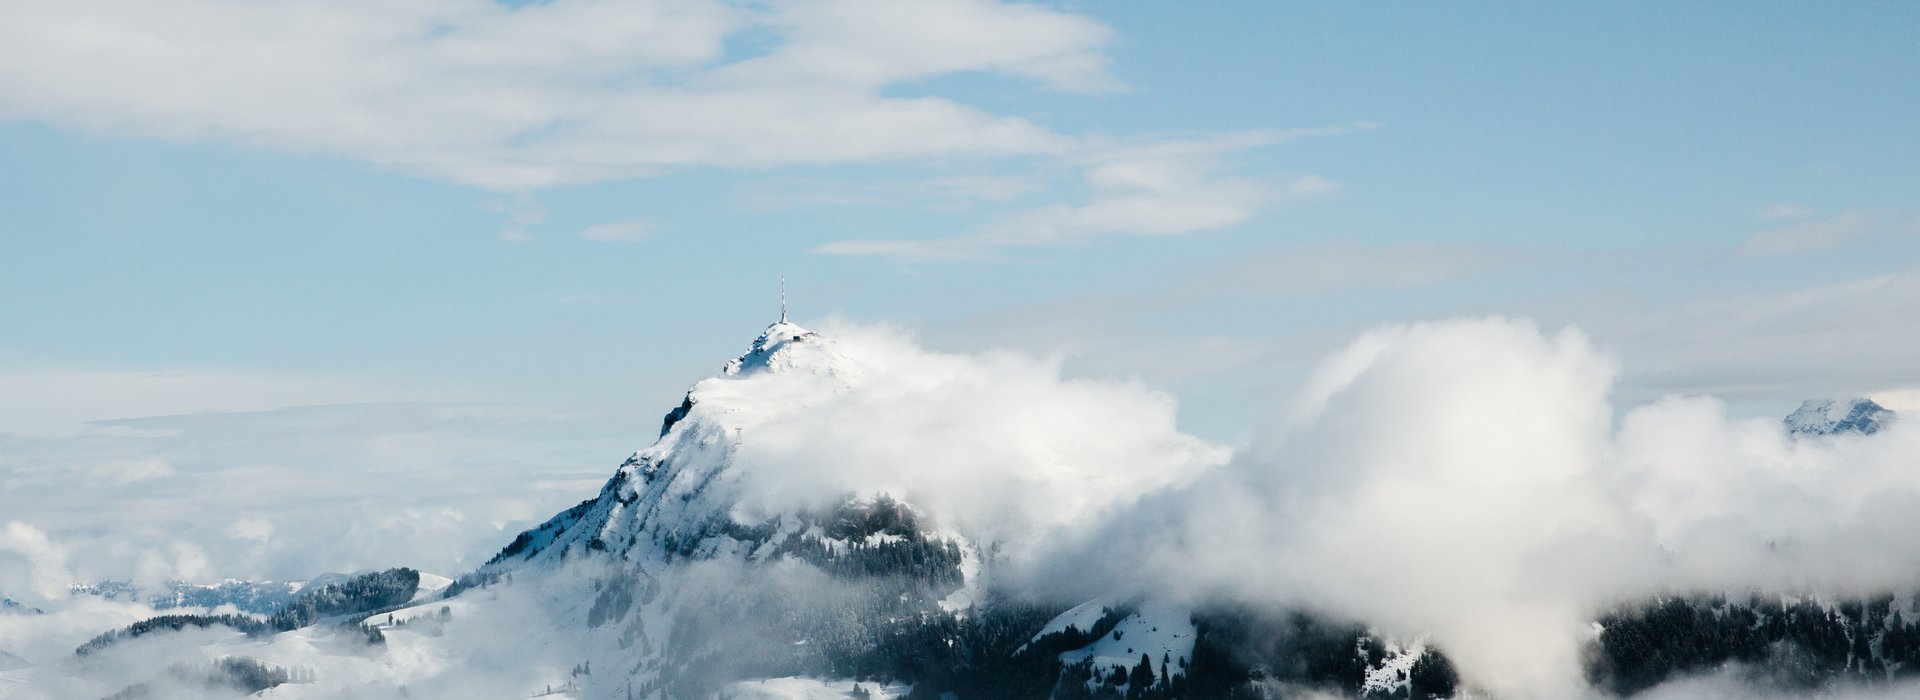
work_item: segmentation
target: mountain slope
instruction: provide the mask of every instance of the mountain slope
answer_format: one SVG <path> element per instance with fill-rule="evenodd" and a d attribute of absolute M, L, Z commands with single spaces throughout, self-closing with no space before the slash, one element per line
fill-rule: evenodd
<path fill-rule="evenodd" d="M 1784 420 L 1790 433 L 1797 435 L 1834 435 L 1848 433 L 1870 435 L 1878 432 L 1894 419 L 1895 413 L 1864 397 L 1844 401 L 1828 400 L 1807 400 Z"/>

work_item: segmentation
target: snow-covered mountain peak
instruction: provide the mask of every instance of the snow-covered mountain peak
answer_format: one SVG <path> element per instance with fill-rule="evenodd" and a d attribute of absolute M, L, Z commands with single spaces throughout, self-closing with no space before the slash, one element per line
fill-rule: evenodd
<path fill-rule="evenodd" d="M 861 510 L 887 496 L 913 512 L 919 533 L 949 541 L 1010 543 L 1095 514 L 1225 460 L 1225 452 L 1176 431 L 1171 400 L 1127 384 L 1062 378 L 1056 363 L 1007 352 L 966 355 L 929 351 L 892 329 L 839 326 L 822 334 L 785 322 L 772 324 L 721 372 L 693 384 L 682 403 L 667 414 L 657 440 L 626 460 L 599 496 L 526 533 L 499 558 L 502 565 L 568 549 L 610 551 L 631 560 L 752 554 L 767 543 L 806 531 L 818 514 Z"/>
<path fill-rule="evenodd" d="M 1829 435 L 1851 432 L 1863 434 L 1874 434 L 1895 418 L 1895 413 L 1866 397 L 1841 401 L 1831 400 L 1808 400 L 1785 419 L 1788 432 L 1797 435 Z"/>
<path fill-rule="evenodd" d="M 772 324 L 753 342 L 749 351 L 745 354 L 728 362 L 722 370 L 723 375 L 734 376 L 763 369 L 779 369 L 792 363 L 779 360 L 790 360 L 793 353 L 787 351 L 794 346 L 812 341 L 820 337 L 813 332 L 783 319 Z"/>
<path fill-rule="evenodd" d="M 858 341 L 816 333 L 784 319 L 767 327 L 741 356 L 727 362 L 720 373 L 695 383 L 680 406 L 667 413 L 659 440 L 629 457 L 598 496 L 558 515 L 539 528 L 526 532 L 497 559 L 501 563 L 539 558 L 543 551 L 558 555 L 568 549 L 613 550 L 629 561 L 764 555 L 763 546 L 788 539 L 811 526 L 801 520 L 837 509 L 872 510 L 885 489 L 863 489 L 841 483 L 826 491 L 802 489 L 808 496 L 766 508 L 766 493 L 790 495 L 797 489 L 783 477 L 796 476 L 805 466 L 785 463 L 781 449 L 755 451 L 749 448 L 780 436 L 779 427 L 848 395 L 862 377 L 873 375 Z"/>

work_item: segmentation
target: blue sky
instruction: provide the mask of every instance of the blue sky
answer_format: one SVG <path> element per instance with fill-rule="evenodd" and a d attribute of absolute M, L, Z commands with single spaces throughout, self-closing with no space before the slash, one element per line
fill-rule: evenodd
<path fill-rule="evenodd" d="M 1621 362 L 1623 405 L 1671 392 L 1717 394 L 1748 415 L 1783 413 L 1802 397 L 1871 393 L 1897 398 L 1920 381 L 1919 208 L 1920 10 L 1903 3 L 1608 3 L 1596 5 L 1196 3 L 615 4 L 569 0 L 510 8 L 477 0 L 361 4 L 208 2 L 170 8 L 30 2 L 1 12 L 0 109 L 0 386 L 10 393 L 0 426 L 16 446 L 0 462 L 16 479 L 53 469 L 44 440 L 82 441 L 93 423 L 186 414 L 227 436 L 222 419 L 307 406 L 477 405 L 579 418 L 556 439 L 552 420 L 515 423 L 537 445 L 512 464 L 587 479 L 651 437 L 652 420 L 774 318 L 783 273 L 800 322 L 832 317 L 907 327 L 936 349 L 1062 353 L 1071 374 L 1134 377 L 1180 398 L 1182 429 L 1227 444 L 1241 439 L 1316 360 L 1377 324 L 1497 313 L 1582 328 Z M 169 446 L 171 471 L 232 467 L 220 447 Z M 139 446 L 114 445 L 112 460 L 142 459 Z M 51 527 L 85 527 L 84 512 Z"/>

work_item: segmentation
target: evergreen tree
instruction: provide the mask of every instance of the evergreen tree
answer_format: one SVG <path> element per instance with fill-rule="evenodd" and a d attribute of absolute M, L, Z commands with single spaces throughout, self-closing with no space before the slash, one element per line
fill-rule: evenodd
<path fill-rule="evenodd" d="M 1142 653 L 1140 660 L 1127 677 L 1128 697 L 1134 699 L 1143 698 L 1154 684 L 1155 679 L 1150 658 L 1146 653 Z"/>

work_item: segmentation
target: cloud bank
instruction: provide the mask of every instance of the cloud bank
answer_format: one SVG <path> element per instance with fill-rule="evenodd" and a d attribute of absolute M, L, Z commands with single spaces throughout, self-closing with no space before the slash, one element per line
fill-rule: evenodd
<path fill-rule="evenodd" d="M 1393 326 L 1367 334 L 1327 360 L 1271 428 L 1231 462 L 1184 489 L 1158 495 L 1062 547 L 1059 569 L 1043 569 L 1041 586 L 1076 580 L 1122 581 L 1133 591 L 1321 609 L 1367 621 L 1395 634 L 1430 636 L 1471 681 L 1508 697 L 1575 697 L 1585 692 L 1579 648 L 1596 611 L 1616 601 L 1692 591 L 1813 593 L 1825 596 L 1904 591 L 1920 580 L 1920 547 L 1907 534 L 1920 524 L 1920 427 L 1907 420 L 1878 435 L 1790 440 L 1776 419 L 1731 420 L 1716 399 L 1672 397 L 1617 414 L 1609 399 L 1617 364 L 1578 331 L 1543 332 L 1529 322 L 1491 318 Z"/>
<path fill-rule="evenodd" d="M 1366 334 L 1326 360 L 1253 442 L 1232 456 L 1177 429 L 1172 398 L 1134 383 L 1064 378 L 1057 359 L 1002 352 L 963 355 L 933 352 L 894 330 L 834 323 L 774 372 L 751 371 L 698 383 L 693 396 L 723 430 L 744 519 L 830 502 L 846 492 L 895 494 L 927 512 L 936 523 L 999 540 L 1030 539 L 1006 550 L 1008 584 L 1076 601 L 1105 594 L 1302 607 L 1366 621 L 1389 635 L 1429 638 L 1456 662 L 1468 682 L 1506 697 L 1586 696 L 1581 651 L 1597 612 L 1619 602 L 1687 592 L 1765 592 L 1836 597 L 1907 591 L 1920 579 L 1920 468 L 1920 421 L 1899 420 L 1877 435 L 1790 438 L 1776 419 L 1733 420 L 1717 398 L 1674 396 L 1623 410 L 1612 402 L 1619 364 L 1578 330 L 1544 331 L 1531 322 L 1495 317 L 1387 326 Z M 81 564 L 37 527 L 10 524 L 0 554 L 13 563 L 9 587 L 48 592 Z M 221 524 L 220 533 L 247 547 L 272 542 L 293 525 L 257 514 Z M 220 555 L 177 547 L 146 550 L 169 572 L 208 567 Z M 135 485 L 180 478 L 134 462 L 108 471 Z M 1732 678 L 1695 680 L 1662 692 L 1737 693 Z M 354 513 L 346 532 L 357 533 L 374 513 Z"/>
<path fill-rule="evenodd" d="M 404 565 L 452 575 L 471 568 L 502 546 L 512 533 L 592 494 L 640 432 L 658 418 L 654 406 L 635 407 L 633 412 L 561 412 L 527 405 L 410 403 L 321 406 L 221 412 L 95 422 L 58 435 L 0 435 L 0 527 L 0 594 L 38 604 L 64 598 L 67 583 L 118 579 L 153 586 L 174 578 L 206 583 L 229 577 L 300 581 L 320 573 Z"/>
<path fill-rule="evenodd" d="M 1305 137 L 1337 135 L 1373 128 L 1374 123 L 1302 129 L 1255 131 L 1197 140 L 1164 139 L 1139 143 L 1091 143 L 1073 156 L 1089 196 L 1077 204 L 1057 203 L 1010 212 L 967 234 L 940 238 L 840 240 L 816 246 L 812 252 L 840 255 L 889 257 L 901 262 L 946 262 L 994 257 L 1014 248 L 1079 243 L 1099 236 L 1166 236 L 1218 229 L 1243 223 L 1276 202 L 1324 195 L 1338 190 L 1341 184 L 1321 176 L 1303 175 L 1278 184 L 1230 173 L 1225 161 L 1234 154 Z"/>

